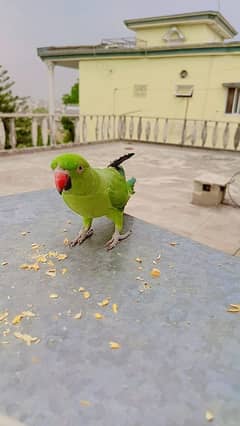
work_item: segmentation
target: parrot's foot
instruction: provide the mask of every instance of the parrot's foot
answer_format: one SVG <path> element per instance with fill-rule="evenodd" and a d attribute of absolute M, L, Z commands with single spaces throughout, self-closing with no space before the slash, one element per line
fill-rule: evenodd
<path fill-rule="evenodd" d="M 93 235 L 93 229 L 87 229 L 89 230 L 84 229 L 80 231 L 80 232 L 76 238 L 70 242 L 70 247 L 74 247 L 74 246 L 82 244 L 85 240 Z"/>
<path fill-rule="evenodd" d="M 105 245 L 108 251 L 111 250 L 116 247 L 117 244 L 121 241 L 127 238 L 128 238 L 132 231 L 129 231 L 124 234 L 121 234 L 117 231 L 115 231 L 111 239 Z"/>

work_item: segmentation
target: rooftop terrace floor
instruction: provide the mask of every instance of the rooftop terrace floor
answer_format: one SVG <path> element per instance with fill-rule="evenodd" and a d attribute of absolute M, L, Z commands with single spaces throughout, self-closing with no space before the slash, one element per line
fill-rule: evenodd
<path fill-rule="evenodd" d="M 114 143 L 102 143 L 72 148 L 66 148 L 64 152 L 72 151 L 80 153 L 88 159 L 93 166 L 105 166 L 112 160 L 123 154 L 128 150 L 133 150 L 137 155 L 125 163 L 127 175 L 137 177 L 136 193 L 127 206 L 126 212 L 148 222 L 162 227 L 178 234 L 231 254 L 236 253 L 240 247 L 240 218 L 239 209 L 231 206 L 222 205 L 215 208 L 200 207 L 191 204 L 192 191 L 194 178 L 205 171 L 212 172 L 229 177 L 240 170 L 240 153 L 223 152 L 141 143 L 131 143 L 118 142 Z M 51 188 L 53 187 L 53 177 L 49 166 L 51 159 L 58 154 L 54 151 L 48 151 L 18 155 L 0 156 L 0 195 L 6 195 Z"/>

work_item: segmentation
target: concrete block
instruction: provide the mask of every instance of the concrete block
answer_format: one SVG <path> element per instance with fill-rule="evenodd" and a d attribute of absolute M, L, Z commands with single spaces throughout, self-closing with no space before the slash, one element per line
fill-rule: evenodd
<path fill-rule="evenodd" d="M 207 207 L 216 206 L 222 203 L 225 195 L 227 183 L 228 183 L 228 179 L 224 177 L 216 175 L 209 173 L 200 176 L 194 179 L 194 184 L 192 198 L 192 203 L 198 205 L 206 206 Z"/>

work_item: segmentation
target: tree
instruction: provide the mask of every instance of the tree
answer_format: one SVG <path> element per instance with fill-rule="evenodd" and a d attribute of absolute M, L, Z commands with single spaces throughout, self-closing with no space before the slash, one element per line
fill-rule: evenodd
<path fill-rule="evenodd" d="M 79 104 L 79 82 L 77 81 L 71 88 L 70 93 L 68 94 L 64 94 L 62 97 L 62 101 L 64 105 L 73 104 Z"/>
<path fill-rule="evenodd" d="M 77 81 L 71 88 L 69 94 L 64 94 L 62 97 L 62 101 L 64 105 L 78 105 L 79 103 L 79 82 Z M 74 139 L 74 122 L 68 117 L 62 117 L 61 122 L 63 127 L 65 131 L 64 141 L 66 142 L 73 141 Z"/>
<path fill-rule="evenodd" d="M 15 82 L 11 80 L 7 70 L 5 70 L 0 64 L 0 112 L 5 113 L 12 113 L 20 111 L 22 112 L 26 112 L 28 108 L 26 101 L 27 99 L 26 97 L 22 98 L 18 96 L 13 95 L 12 88 L 14 86 Z M 15 120 L 16 130 L 18 144 L 31 145 L 31 120 L 27 118 L 19 118 Z M 5 118 L 4 117 L 3 122 L 6 133 L 6 148 L 10 148 L 9 139 L 10 128 L 9 127 L 9 119 Z"/>
<path fill-rule="evenodd" d="M 22 98 L 13 95 L 11 88 L 14 86 L 15 82 L 11 80 L 8 74 L 8 71 L 3 68 L 1 64 L 0 67 L 0 112 L 6 113 L 10 113 L 18 111 L 19 109 L 26 108 L 26 99 L 28 98 Z"/>

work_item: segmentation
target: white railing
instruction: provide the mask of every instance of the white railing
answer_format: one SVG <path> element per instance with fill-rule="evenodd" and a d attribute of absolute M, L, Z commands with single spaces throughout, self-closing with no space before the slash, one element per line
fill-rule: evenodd
<path fill-rule="evenodd" d="M 86 115 L 80 116 L 77 114 L 56 114 L 53 116 L 47 114 L 21 113 L 0 113 L 0 150 L 9 149 L 14 149 L 24 144 L 21 135 L 21 129 L 27 128 L 31 142 L 30 145 L 34 147 L 41 146 L 53 146 L 63 142 L 64 136 L 63 126 L 61 122 L 62 118 L 64 117 L 71 121 L 73 125 L 73 138 L 70 142 L 75 143 L 112 140 L 117 138 L 116 133 L 116 117 L 107 115 Z"/>
<path fill-rule="evenodd" d="M 229 150 L 238 150 L 240 147 L 240 122 L 229 122 L 208 120 L 182 119 L 154 117 L 130 116 L 123 116 L 118 118 L 121 122 L 121 135 L 120 139 L 125 140 L 132 140 L 184 146 L 201 147 L 201 148 Z"/>
<path fill-rule="evenodd" d="M 57 114 L 53 116 L 46 114 L 25 114 L 21 113 L 11 114 L 6 114 L 0 113 L 0 150 L 20 148 L 25 145 L 22 139 L 22 129 L 27 128 L 29 144 L 28 145 L 33 147 L 42 146 L 53 146 L 57 144 L 63 143 L 63 130 L 61 121 L 64 116 L 72 122 L 72 139 L 69 141 L 76 144 L 91 142 L 115 140 L 126 140 L 148 142 L 152 142 L 164 144 L 228 150 L 240 150 L 240 122 L 229 122 L 206 120 L 189 120 L 155 117 L 145 117 L 137 115 L 87 115 L 67 114 Z"/>

